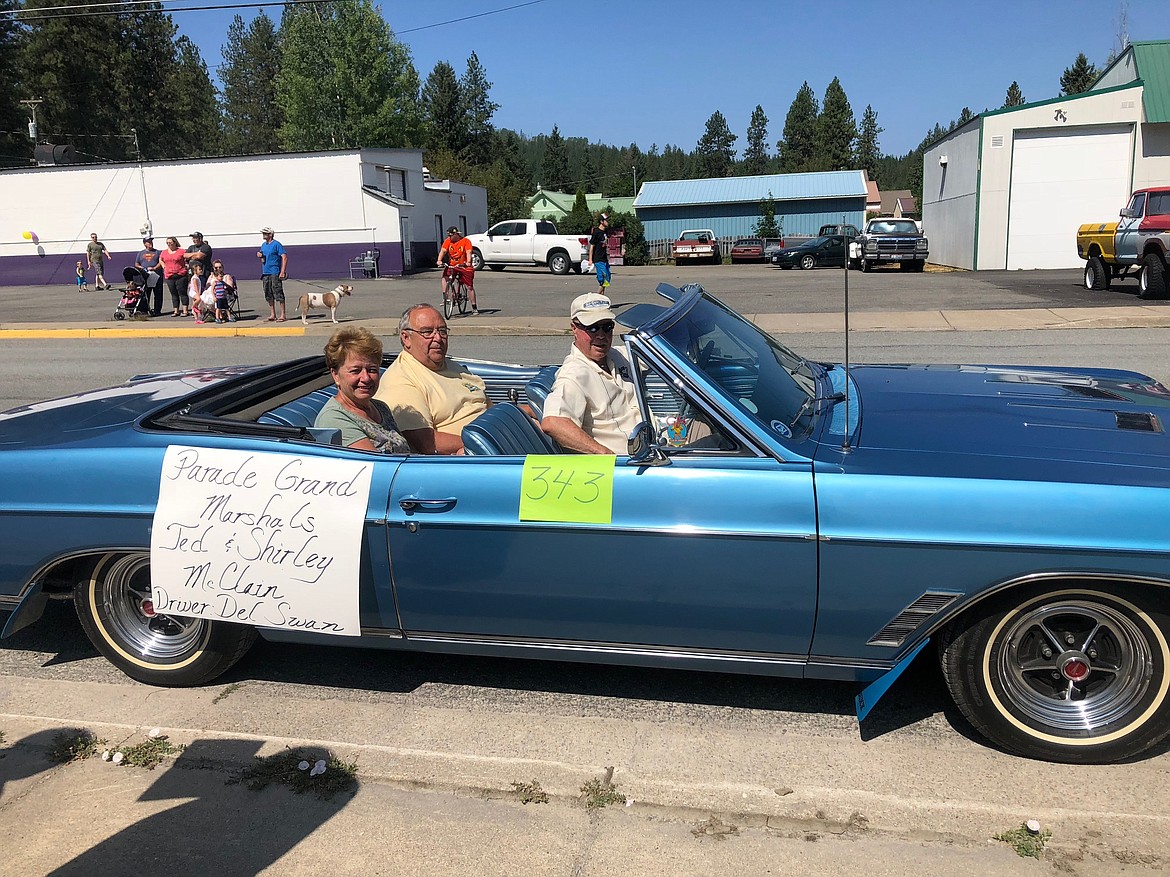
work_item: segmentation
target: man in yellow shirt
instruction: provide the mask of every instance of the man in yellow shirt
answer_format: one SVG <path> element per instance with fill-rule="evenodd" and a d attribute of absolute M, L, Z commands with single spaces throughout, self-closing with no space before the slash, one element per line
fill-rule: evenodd
<path fill-rule="evenodd" d="M 428 454 L 463 454 L 462 429 L 491 405 L 486 395 L 484 381 L 458 364 L 447 360 L 448 327 L 441 313 L 431 304 L 418 304 L 407 309 L 400 320 L 400 335 L 403 351 L 385 372 L 375 397 L 389 405 L 399 429 L 415 453 Z"/>

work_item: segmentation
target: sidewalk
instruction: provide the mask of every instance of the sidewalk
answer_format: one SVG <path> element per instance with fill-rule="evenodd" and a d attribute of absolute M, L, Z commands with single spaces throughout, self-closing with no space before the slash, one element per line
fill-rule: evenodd
<path fill-rule="evenodd" d="M 1079 768 L 1016 759 L 966 740 L 946 745 L 893 733 L 864 742 L 836 721 L 815 736 L 683 722 L 662 723 L 600 716 L 547 716 L 502 710 L 489 716 L 432 706 L 344 701 L 282 698 L 261 682 L 183 690 L 135 685 L 10 678 L 0 695 L 0 820 L 7 838 L 0 874 L 271 874 L 636 875 L 801 873 L 811 875 L 1028 875 L 1045 866 L 1019 857 L 992 836 L 1034 817 L 1054 833 L 1045 861 L 1074 873 L 1145 875 L 1163 872 L 1170 860 L 1169 816 L 1148 804 L 1164 795 L 1159 771 L 1132 765 Z M 229 782 L 243 767 L 290 747 L 357 763 L 357 789 L 324 800 L 274 785 L 257 792 Z M 55 735 L 84 727 L 116 749 L 144 741 L 155 726 L 183 749 L 154 769 L 120 766 L 94 758 L 60 766 L 46 757 Z M 611 778 L 615 795 L 609 806 L 586 809 L 581 787 Z M 549 799 L 525 804 L 516 785 L 524 785 Z"/>

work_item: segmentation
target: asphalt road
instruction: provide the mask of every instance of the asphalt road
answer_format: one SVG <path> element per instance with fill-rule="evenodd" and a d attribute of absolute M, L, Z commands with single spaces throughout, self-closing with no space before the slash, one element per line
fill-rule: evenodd
<path fill-rule="evenodd" d="M 653 290 L 661 282 L 679 285 L 696 281 L 741 313 L 838 313 L 843 309 L 845 281 L 849 282 L 850 309 L 855 312 L 1070 307 L 1095 308 L 1139 304 L 1136 281 L 1118 281 L 1110 291 L 1085 291 L 1078 270 L 905 273 L 885 268 L 866 273 L 836 269 L 783 270 L 761 265 L 669 266 L 615 267 L 610 295 L 617 306 L 641 302 L 661 302 Z M 574 296 L 597 288 L 595 278 L 588 275 L 557 276 L 536 267 L 478 272 L 475 279 L 482 313 L 491 316 L 567 316 L 568 305 Z M 70 286 L 0 287 L 0 323 L 54 323 L 80 321 L 109 321 L 118 297 L 115 290 L 79 294 Z M 355 293 L 344 300 L 338 313 L 345 319 L 375 319 L 400 314 L 405 307 L 421 301 L 438 302 L 441 294 L 438 272 L 427 272 L 406 277 L 348 281 Z M 239 278 L 246 323 L 261 323 L 267 314 L 258 280 Z M 290 316 L 301 293 L 332 288 L 331 281 L 304 282 L 293 278 L 285 284 Z M 156 322 L 173 325 L 168 316 Z M 1149 304 L 1170 307 L 1169 301 Z"/>

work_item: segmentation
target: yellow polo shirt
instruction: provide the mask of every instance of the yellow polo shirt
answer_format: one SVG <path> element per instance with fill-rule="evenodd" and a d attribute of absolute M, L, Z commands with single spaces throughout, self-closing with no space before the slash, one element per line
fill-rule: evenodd
<path fill-rule="evenodd" d="M 418 361 L 404 350 L 384 373 L 375 397 L 390 407 L 400 431 L 429 428 L 459 437 L 463 428 L 488 408 L 484 381 L 448 358 L 442 371 L 432 371 Z"/>

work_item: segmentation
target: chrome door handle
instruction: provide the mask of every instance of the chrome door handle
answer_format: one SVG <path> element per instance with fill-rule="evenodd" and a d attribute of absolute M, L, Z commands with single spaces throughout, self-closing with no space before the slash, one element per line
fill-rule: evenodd
<path fill-rule="evenodd" d="M 426 499 L 412 495 L 408 495 L 400 499 L 399 504 L 403 510 L 409 512 L 418 509 L 441 509 L 447 507 L 454 507 L 458 499 L 454 497 L 434 499 Z"/>

